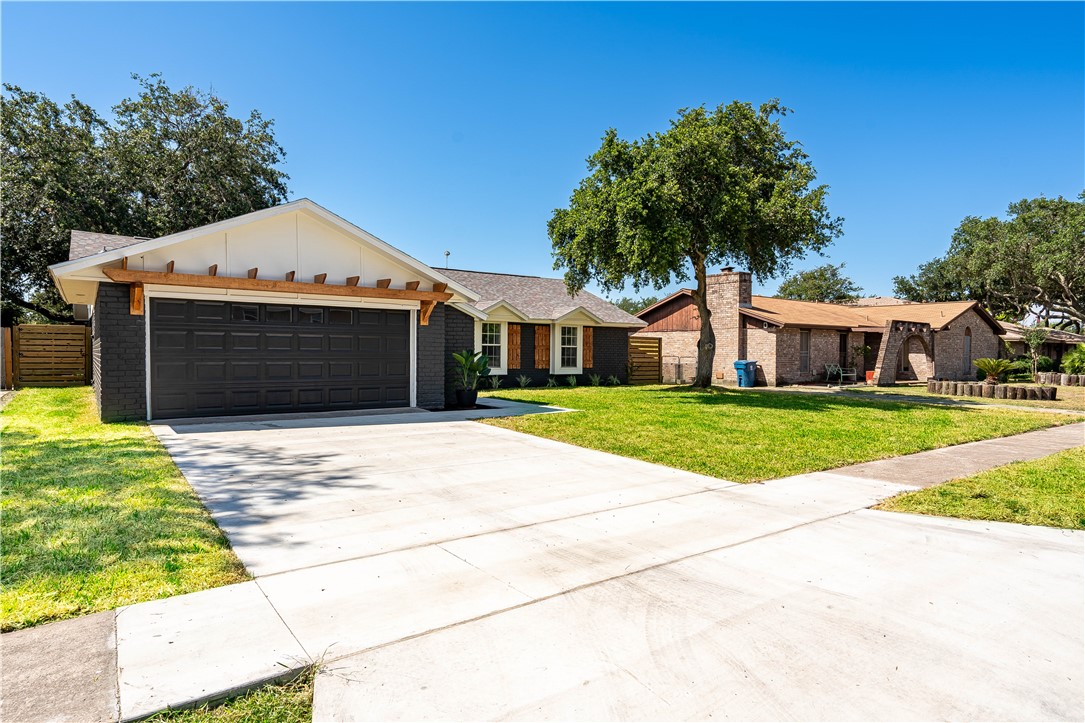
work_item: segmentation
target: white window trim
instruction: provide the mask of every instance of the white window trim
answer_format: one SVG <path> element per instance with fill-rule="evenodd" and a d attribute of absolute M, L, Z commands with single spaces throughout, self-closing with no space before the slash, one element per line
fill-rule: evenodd
<path fill-rule="evenodd" d="M 583 362 L 584 324 L 554 323 L 551 327 L 551 373 L 557 375 L 579 375 L 583 373 Z M 560 366 L 561 354 L 561 335 L 560 330 L 564 327 L 576 328 L 577 332 L 577 364 L 573 367 L 566 367 Z"/>
<path fill-rule="evenodd" d="M 491 376 L 501 376 L 507 374 L 508 342 L 508 322 L 500 321 L 488 321 L 484 323 L 495 323 L 500 325 L 500 340 L 501 352 L 500 365 L 495 365 L 493 359 L 490 360 Z M 476 319 L 474 327 L 474 350 L 478 352 L 482 350 L 482 325 L 484 322 Z"/>

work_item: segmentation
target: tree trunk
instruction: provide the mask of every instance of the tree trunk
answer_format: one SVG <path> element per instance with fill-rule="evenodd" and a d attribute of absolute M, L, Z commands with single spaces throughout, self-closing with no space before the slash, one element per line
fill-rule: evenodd
<path fill-rule="evenodd" d="M 700 332 L 698 344 L 697 371 L 693 386 L 706 389 L 712 386 L 712 373 L 715 355 L 715 336 L 710 321 L 711 313 L 708 307 L 707 298 L 707 285 L 705 265 L 705 259 L 692 259 L 696 278 L 696 288 L 692 290 L 691 296 L 697 308 L 700 319 Z"/>

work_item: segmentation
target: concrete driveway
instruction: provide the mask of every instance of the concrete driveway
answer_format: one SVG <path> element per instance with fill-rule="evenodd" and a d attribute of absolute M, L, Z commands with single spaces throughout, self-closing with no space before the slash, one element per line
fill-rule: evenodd
<path fill-rule="evenodd" d="M 1085 536 L 1080 532 L 873 512 L 867 506 L 917 483 L 884 464 L 877 480 L 867 469 L 803 475 L 762 484 L 739 485 L 437 415 L 403 415 L 170 426 L 155 428 L 256 579 L 251 583 L 135 606 L 117 614 L 122 716 L 131 717 L 193 699 L 192 688 L 229 690 L 269 676 L 284 661 L 323 660 L 315 697 L 315 720 L 542 719 L 1045 719 L 1080 720 L 1084 715 Z M 1082 424 L 963 449 L 960 459 L 1002 455 L 1013 444 L 1041 453 L 1082 443 Z M 199 682 L 189 665 L 167 664 L 199 658 Z"/>

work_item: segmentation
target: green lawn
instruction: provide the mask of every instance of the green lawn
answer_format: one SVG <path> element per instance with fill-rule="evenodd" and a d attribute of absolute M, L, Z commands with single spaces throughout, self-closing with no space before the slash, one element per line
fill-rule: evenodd
<path fill-rule="evenodd" d="M 97 419 L 91 388 L 22 389 L 0 415 L 2 427 L 2 542 L 3 589 L 0 593 L 0 626 L 4 631 L 241 581 L 248 576 L 221 533 L 159 442 L 144 424 L 101 424 Z"/>
<path fill-rule="evenodd" d="M 313 671 L 308 671 L 292 681 L 284 684 L 263 687 L 238 698 L 226 702 L 219 706 L 210 708 L 206 706 L 190 710 L 169 711 L 156 715 L 148 720 L 153 723 L 312 723 L 312 702 L 314 675 Z"/>
<path fill-rule="evenodd" d="M 626 386 L 498 390 L 484 395 L 520 401 L 557 405 L 582 412 L 493 419 L 487 423 L 569 443 L 735 481 L 749 482 L 832 468 L 976 440 L 1002 436 L 1075 421 L 1074 417 L 1000 409 L 952 408 L 819 394 L 786 394 L 764 391 L 717 388 L 706 392 L 685 387 Z"/>
<path fill-rule="evenodd" d="M 894 497 L 879 505 L 877 509 L 933 515 L 1000 521 L 1065 528 L 1085 529 L 1085 447 L 1080 447 L 1034 461 L 1017 463 L 992 469 L 975 476 Z"/>

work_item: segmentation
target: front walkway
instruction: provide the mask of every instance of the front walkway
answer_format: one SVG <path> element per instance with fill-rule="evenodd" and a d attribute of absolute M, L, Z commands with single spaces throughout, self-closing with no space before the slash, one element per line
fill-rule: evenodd
<path fill-rule="evenodd" d="M 165 440 L 258 579 L 232 586 L 122 608 L 115 613 L 117 690 L 112 712 L 91 695 L 80 719 L 137 718 L 161 709 L 230 695 L 320 660 L 314 715 L 317 720 L 419 719 L 954 718 L 1081 719 L 1085 713 L 1082 689 L 1085 532 L 874 512 L 865 508 L 899 492 L 1014 460 L 1040 457 L 1085 443 L 1085 423 L 749 486 L 734 484 L 481 425 L 461 423 L 397 424 L 403 448 L 377 425 L 329 422 L 315 430 L 249 429 L 174 429 L 177 438 Z M 90 690 L 113 690 L 108 675 L 38 653 L 83 622 L 75 619 L 4 636 L 5 718 L 43 718 L 56 710 L 20 706 L 33 697 L 9 683 L 9 670 L 35 671 L 39 691 L 59 677 Z M 201 478 L 209 443 L 227 456 L 232 440 L 278 454 L 257 469 L 246 454 Z M 345 480 L 351 468 L 372 475 L 364 487 L 315 483 L 334 470 Z M 309 458 L 318 442 L 345 455 L 340 461 Z M 285 471 L 281 485 L 266 475 L 278 465 Z M 289 466 L 301 461 L 295 492 Z"/>

